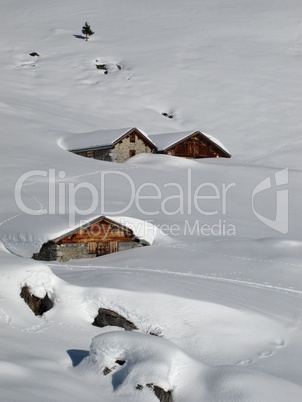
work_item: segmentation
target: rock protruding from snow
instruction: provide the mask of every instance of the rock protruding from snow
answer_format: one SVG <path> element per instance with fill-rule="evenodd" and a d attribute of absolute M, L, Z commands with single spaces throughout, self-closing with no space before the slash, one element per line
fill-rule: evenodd
<path fill-rule="evenodd" d="M 95 65 L 98 70 L 102 70 L 104 74 L 108 74 L 109 72 L 111 73 L 116 71 L 120 71 L 122 68 L 120 64 L 112 63 L 114 62 L 109 62 L 105 63 L 98 59 L 95 60 Z"/>
<path fill-rule="evenodd" d="M 46 294 L 44 298 L 41 298 L 36 296 L 32 293 L 30 288 L 26 285 L 24 285 L 21 290 L 20 297 L 23 298 L 26 303 L 34 313 L 36 315 L 42 315 L 53 307 L 54 303 L 53 302 L 49 297 L 47 293 Z"/>
<path fill-rule="evenodd" d="M 117 366 L 115 365 L 110 368 L 109 367 L 105 367 L 103 370 L 103 375 L 105 376 L 112 372 Z M 125 360 L 118 359 L 114 362 L 117 364 L 121 366 L 125 364 L 126 363 Z"/>
<path fill-rule="evenodd" d="M 153 389 L 154 393 L 161 402 L 173 402 L 172 395 L 172 390 L 165 391 L 164 389 L 156 385 L 151 385 L 151 389 Z M 148 383 L 147 386 L 149 385 Z"/>
<path fill-rule="evenodd" d="M 96 336 L 92 341 L 90 348 L 89 356 L 83 359 L 76 369 L 81 375 L 88 374 L 91 378 L 95 377 L 96 381 L 101 381 L 102 386 L 107 386 L 110 382 L 116 390 L 118 387 L 120 393 L 133 391 L 145 393 L 147 401 L 151 397 L 147 395 L 153 392 L 160 402 L 173 402 L 175 387 L 179 385 L 183 382 L 187 384 L 189 388 L 196 382 L 200 382 L 200 376 L 204 366 L 200 363 L 195 361 L 184 353 L 175 345 L 171 342 L 158 337 L 153 337 L 137 332 L 114 331 Z M 186 367 L 186 372 L 182 371 L 183 367 Z M 178 373 L 182 373 L 181 377 Z"/>
<path fill-rule="evenodd" d="M 96 64 L 96 68 L 100 70 L 103 70 L 104 74 L 108 74 L 108 70 L 106 66 L 106 64 Z"/>
<path fill-rule="evenodd" d="M 130 331 L 138 329 L 133 323 L 114 311 L 107 309 L 103 308 L 99 308 L 98 313 L 92 325 L 100 327 L 111 326 L 115 326 L 123 328 L 127 331 Z"/>
<path fill-rule="evenodd" d="M 166 117 L 171 118 L 169 119 L 173 119 L 174 115 L 173 114 L 165 113 L 167 112 L 162 112 L 161 114 Z"/>
<path fill-rule="evenodd" d="M 158 386 L 153 384 L 154 383 L 148 383 L 150 384 L 146 384 L 146 387 L 150 388 L 161 402 L 173 402 L 172 395 L 172 390 L 165 391 L 164 389 Z M 143 388 L 144 387 L 140 384 L 137 384 L 136 389 L 138 390 L 142 390 Z"/>

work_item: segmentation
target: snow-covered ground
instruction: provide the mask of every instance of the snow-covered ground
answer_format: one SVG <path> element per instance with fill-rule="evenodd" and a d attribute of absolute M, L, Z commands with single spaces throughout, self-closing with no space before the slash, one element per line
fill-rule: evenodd
<path fill-rule="evenodd" d="M 52 401 L 158 401 L 146 384 L 152 383 L 172 392 L 174 402 L 302 401 L 302 304 L 301 157 L 302 45 L 300 0 L 186 0 L 112 0 L 51 0 L 1 0 L 0 40 L 1 198 L 0 236 L 1 272 L 0 309 L 1 353 L 0 400 L 12 402 Z M 118 128 L 138 127 L 150 134 L 199 130 L 215 137 L 224 144 L 232 155 L 232 159 L 188 160 L 162 155 L 140 154 L 123 164 L 96 161 L 69 153 L 62 146 L 70 135 Z M 94 259 L 75 260 L 64 263 L 36 261 L 29 258 L 46 241 L 83 221 L 103 214 L 129 224 L 140 237 L 147 239 L 152 245 Z M 99 328 L 91 325 L 100 307 L 112 309 L 136 324 L 138 331 L 128 333 L 117 327 Z M 55 306 L 41 317 L 35 316 L 18 294 L 26 283 L 38 297 L 50 296 Z M 79 36 L 86 20 L 96 33 L 86 42 Z M 117 358 L 127 361 L 104 377 L 103 369 L 114 365 Z M 99 197 L 97 204 L 84 216 L 94 200 L 90 189 L 95 189 Z M 108 64 L 108 75 L 96 68 L 96 64 Z M 151 329 L 159 331 L 162 337 L 150 336 Z M 161 114 L 173 114 L 172 120 Z M 87 186 L 74 192 L 78 185 Z"/>

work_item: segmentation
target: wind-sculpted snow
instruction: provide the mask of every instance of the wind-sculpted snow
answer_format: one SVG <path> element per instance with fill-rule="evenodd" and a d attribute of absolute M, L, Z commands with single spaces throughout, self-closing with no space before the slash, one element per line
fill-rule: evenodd
<path fill-rule="evenodd" d="M 301 0 L 269 0 L 261 1 L 205 0 L 201 1 L 73 0 L 2 0 L 0 34 L 1 100 L 0 104 L 1 168 L 0 259 L 1 401 L 20 402 L 114 402 L 158 402 L 147 382 L 171 390 L 175 402 L 243 402 L 294 402 L 302 400 L 302 301 L 301 128 L 302 124 L 301 103 Z M 83 138 L 82 133 L 118 131 L 124 127 L 138 127 L 151 134 L 199 130 L 217 137 L 230 151 L 232 158 L 191 160 L 156 154 L 141 154 L 119 164 L 84 158 L 65 150 L 67 143 L 95 142 L 95 138 Z M 153 245 L 103 256 L 64 263 L 36 261 L 30 258 L 44 243 L 90 219 L 101 215 L 127 221 L 136 234 Z M 92 324 L 100 308 L 112 310 L 134 323 L 138 330 L 128 334 L 116 327 L 97 328 Z M 55 305 L 41 316 L 35 316 L 19 294 L 26 284 L 37 297 L 49 296 Z M 80 39 L 81 28 L 87 20 L 95 34 L 87 41 Z M 93 198 L 88 188 L 95 189 L 96 208 L 88 214 Z M 105 376 L 102 368 L 113 365 L 118 365 Z M 125 359 L 123 366 L 112 360 Z M 92 353 L 87 357 L 92 338 Z M 151 336 L 152 331 L 163 337 Z"/>
<path fill-rule="evenodd" d="M 257 374 L 250 370 L 244 370 L 228 366 L 210 367 L 188 356 L 171 342 L 154 336 L 136 333 L 116 332 L 108 332 L 93 339 L 90 347 L 89 356 L 85 358 L 75 370 L 81 376 L 88 376 L 93 385 L 96 394 L 102 395 L 102 388 L 111 384 L 117 398 L 122 399 L 123 395 L 132 396 L 137 400 L 153 401 L 150 384 L 158 386 L 167 391 L 171 391 L 173 401 L 180 402 L 185 400 L 189 402 L 204 401 L 211 401 L 240 402 L 244 400 L 262 401 L 273 400 L 277 402 L 283 402 L 287 400 L 299 401 L 302 396 L 302 390 L 289 382 L 274 377 Z"/>

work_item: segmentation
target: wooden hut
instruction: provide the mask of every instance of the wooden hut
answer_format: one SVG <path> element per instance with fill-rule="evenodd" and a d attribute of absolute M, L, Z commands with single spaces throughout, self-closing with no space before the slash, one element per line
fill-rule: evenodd
<path fill-rule="evenodd" d="M 223 144 L 213 137 L 202 133 L 200 131 L 181 132 L 161 134 L 154 135 L 150 135 L 150 139 L 157 145 L 157 153 L 193 159 L 200 158 L 217 158 L 221 157 L 230 158 L 231 156 Z"/>
<path fill-rule="evenodd" d="M 83 225 L 65 233 L 43 244 L 39 252 L 34 254 L 33 258 L 37 260 L 54 261 L 67 261 L 71 259 L 96 257 L 140 246 L 150 245 L 146 241 L 138 239 L 131 229 L 104 216 L 101 216 Z"/>
<path fill-rule="evenodd" d="M 119 129 L 113 130 L 100 130 L 88 133 L 80 134 L 76 134 L 64 140 L 63 147 L 76 154 L 86 157 L 105 161 L 120 162 L 124 162 L 135 155 L 142 153 L 156 153 L 157 149 L 155 145 L 144 132 L 134 127 L 134 128 Z"/>

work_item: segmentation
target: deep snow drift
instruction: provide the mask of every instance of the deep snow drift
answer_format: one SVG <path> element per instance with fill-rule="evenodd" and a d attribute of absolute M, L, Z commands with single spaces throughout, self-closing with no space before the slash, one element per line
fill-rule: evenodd
<path fill-rule="evenodd" d="M 0 304 L 1 358 L 1 400 L 13 402 L 53 401 L 158 401 L 146 383 L 151 383 L 172 390 L 174 402 L 194 401 L 300 401 L 302 397 L 302 305 L 301 162 L 301 2 L 297 0 L 245 0 L 238 2 L 229 0 L 179 1 L 94 0 L 82 1 L 1 0 L 0 48 L 1 82 L 1 206 L 0 229 L 1 283 Z M 61 147 L 71 136 L 99 130 L 109 130 L 137 126 L 151 134 L 199 130 L 215 137 L 224 144 L 232 155 L 232 159 L 188 160 L 161 155 L 137 155 L 123 164 L 96 161 L 69 153 Z M 152 245 L 92 259 L 74 260 L 67 263 L 35 261 L 29 258 L 47 241 L 88 219 L 102 214 L 126 223 Z M 115 327 L 98 328 L 91 325 L 100 307 L 114 310 L 135 324 L 139 330 L 129 333 Z M 36 297 L 49 296 L 55 306 L 42 316 L 35 316 L 20 296 L 21 287 L 27 285 Z M 81 28 L 87 20 L 95 33 L 87 42 L 80 37 Z M 116 358 L 126 361 L 105 376 L 102 369 L 114 366 Z M 90 210 L 93 198 L 89 189 L 94 188 L 98 195 L 95 208 Z M 108 65 L 108 74 L 97 68 L 100 63 Z M 153 330 L 162 337 L 149 335 Z M 171 120 L 162 113 L 174 115 Z"/>

